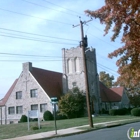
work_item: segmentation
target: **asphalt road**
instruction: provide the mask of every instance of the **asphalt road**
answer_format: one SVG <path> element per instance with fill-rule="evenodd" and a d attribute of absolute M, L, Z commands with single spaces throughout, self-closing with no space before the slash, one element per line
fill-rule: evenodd
<path fill-rule="evenodd" d="M 53 140 L 129 140 L 127 136 L 127 133 L 128 129 L 133 128 L 134 128 L 134 131 L 138 131 L 140 128 L 140 122 L 136 122 L 138 123 L 133 123 L 125 125 L 114 127 L 108 128 L 92 131 L 85 133 L 69 136 L 56 138 L 50 139 Z M 132 140 L 140 140 L 140 135 L 139 138 L 132 138 Z"/>

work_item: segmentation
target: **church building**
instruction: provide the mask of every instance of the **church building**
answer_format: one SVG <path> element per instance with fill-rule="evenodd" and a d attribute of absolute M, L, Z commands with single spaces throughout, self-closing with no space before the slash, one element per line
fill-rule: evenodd
<path fill-rule="evenodd" d="M 62 49 L 62 53 L 63 73 L 56 72 L 33 67 L 31 62 L 23 63 L 22 67 L 22 71 L 18 78 L 14 82 L 6 94 L 3 99 L 0 100 L 0 124 L 18 123 L 22 115 L 26 115 L 27 117 L 27 112 L 33 110 L 38 110 L 39 112 L 40 119 L 43 120 L 43 114 L 46 110 L 53 111 L 53 107 L 51 103 L 51 98 L 56 97 L 59 99 L 70 90 L 75 87 L 77 87 L 85 93 L 86 93 L 85 80 L 85 75 L 83 63 L 82 48 L 77 46 L 76 48 Z M 97 114 L 103 108 L 107 110 L 114 107 L 122 108 L 120 107 L 129 107 L 129 100 L 123 88 L 119 88 L 109 89 L 99 81 L 97 70 L 96 55 L 95 49 L 86 48 L 85 51 L 88 82 L 88 86 L 90 97 L 91 112 Z"/>

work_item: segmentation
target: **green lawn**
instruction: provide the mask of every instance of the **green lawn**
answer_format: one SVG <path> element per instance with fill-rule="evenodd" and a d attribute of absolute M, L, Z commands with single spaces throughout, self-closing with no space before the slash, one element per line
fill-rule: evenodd
<path fill-rule="evenodd" d="M 6 125 L 0 125 L 0 139 L 12 138 L 15 137 L 27 135 L 43 132 L 45 132 L 49 131 L 54 130 L 54 121 L 44 121 L 46 122 L 41 122 L 41 129 L 39 130 L 30 130 L 28 131 L 27 123 L 12 124 Z M 78 126 L 90 124 L 88 122 L 88 118 L 86 117 L 83 118 L 71 119 L 61 120 L 57 120 L 57 129 L 64 129 L 66 128 Z M 93 123 L 107 122 L 111 121 L 127 119 L 134 119 L 134 120 L 130 122 L 140 121 L 140 117 L 135 117 L 127 115 L 128 116 L 102 116 L 94 117 L 93 119 Z M 31 121 L 30 126 L 33 126 L 37 124 L 37 122 L 32 122 Z M 127 122 L 128 124 L 128 121 Z"/>

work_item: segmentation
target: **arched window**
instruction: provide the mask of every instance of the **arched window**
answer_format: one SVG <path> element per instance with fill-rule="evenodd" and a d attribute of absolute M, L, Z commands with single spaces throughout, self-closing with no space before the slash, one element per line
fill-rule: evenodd
<path fill-rule="evenodd" d="M 79 58 L 76 57 L 74 60 L 75 64 L 75 72 L 80 72 L 80 62 Z"/>
<path fill-rule="evenodd" d="M 67 65 L 68 73 L 72 73 L 72 60 L 70 59 L 67 60 Z"/>

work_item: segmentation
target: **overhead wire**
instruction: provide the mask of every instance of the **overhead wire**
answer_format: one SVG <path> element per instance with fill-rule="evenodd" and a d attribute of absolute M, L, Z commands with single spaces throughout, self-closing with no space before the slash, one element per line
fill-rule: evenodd
<path fill-rule="evenodd" d="M 21 39 L 33 41 L 44 42 L 45 44 L 45 42 L 49 43 L 60 44 L 70 45 L 74 46 L 72 45 L 78 45 L 76 44 L 67 43 L 63 42 L 59 42 L 46 40 L 42 40 L 35 38 L 37 39 L 33 38 L 29 38 L 25 37 L 15 36 L 10 35 L 0 34 L 0 36 L 12 38 L 19 39 Z"/>
<path fill-rule="evenodd" d="M 64 23 L 57 21 L 51 20 L 38 17 L 32 16 L 27 14 L 19 13 L 17 12 L 4 9 L 1 9 L 0 7 L 0 10 L 5 10 L 3 11 L 11 12 L 17 14 L 18 14 L 26 16 L 30 16 L 30 17 L 42 19 L 50 21 L 57 22 L 58 22 L 63 24 L 72 25 L 68 23 Z M 42 41 L 40 42 L 44 41 L 42 42 L 48 42 L 44 40 L 36 40 L 27 38 L 23 38 L 10 36 L 7 35 L 6 37 L 10 37 L 15 38 L 24 39 L 38 41 Z M 107 42 L 97 37 L 95 38 L 97 38 L 107 43 Z M 68 44 L 71 45 L 76 45 L 74 44 Z M 42 38 L 44 35 L 45 38 L 44 34 L 43 36 L 41 34 Z M 59 43 L 57 42 L 53 42 L 54 43 Z M 19 32 L 21 31 L 17 31 L 15 32 Z M 22 0 L 25 1 L 27 0 Z M 43 0 L 45 1 L 47 0 Z M 3 34 L 2 36 L 4 36 Z M 93 34 L 92 36 L 94 36 Z M 55 59 L 54 61 L 56 61 Z M 59 12 L 60 12 L 60 11 L 59 10 Z M 28 33 L 27 32 L 27 34 L 28 34 Z M 29 32 L 29 34 L 30 34 L 30 33 Z M 31 32 L 31 34 L 32 34 L 32 33 Z M 40 35 L 39 34 L 39 36 L 40 36 Z M 51 37 L 50 36 L 50 38 L 51 38 Z M 72 40 L 71 39 L 71 41 L 72 41 Z M 109 43 L 108 42 L 108 44 L 109 44 Z M 112 46 L 112 45 L 111 44 L 111 46 Z M 116 46 L 115 45 L 115 47 L 116 47 Z M 51 42 L 51 43 L 52 43 L 52 42 Z"/>
<path fill-rule="evenodd" d="M 62 11 L 51 8 L 47 6 L 42 5 L 32 2 L 25 0 L 21 0 L 30 4 L 31 4 L 41 7 L 53 10 L 54 11 L 61 12 L 61 13 L 70 15 L 77 16 L 77 15 L 72 14 Z"/>
<path fill-rule="evenodd" d="M 50 58 L 54 57 L 53 58 L 53 59 L 49 59 L 37 60 L 40 61 L 62 61 L 62 56 L 54 56 L 40 55 L 30 55 L 24 54 L 10 53 L 6 53 L 0 52 L 0 55 L 6 55 L 19 56 L 32 57 L 38 57 L 36 58 L 40 57 L 43 58 L 41 57 L 47 58 L 45 57 Z M 96 64 L 101 68 L 106 70 L 107 72 L 107 70 L 117 73 L 116 71 L 110 68 L 99 63 Z M 9 61 L 7 60 L 0 60 L 1 61 Z M 58 58 L 61 58 L 61 60 L 58 60 Z M 21 61 L 23 60 L 19 60 L 17 61 Z M 54 59 L 55 57 L 57 59 Z M 12 61 L 11 59 L 10 61 Z M 14 59 L 13 61 L 15 61 Z M 36 61 L 35 59 L 34 61 Z M 117 74 L 116 76 L 118 76 Z"/>
<path fill-rule="evenodd" d="M 70 25 L 72 26 L 72 24 L 59 21 L 52 20 L 44 18 L 38 17 L 31 15 L 26 14 L 17 12 L 15 11 L 8 10 L 6 9 L 0 8 L 0 10 L 12 13 L 24 16 L 26 16 L 39 19 L 44 20 L 46 20 L 50 22 L 56 22 L 61 24 Z"/>
<path fill-rule="evenodd" d="M 78 42 L 78 40 L 70 39 L 57 37 L 44 35 L 40 34 L 33 33 L 20 31 L 19 30 L 15 30 L 11 29 L 3 28 L 0 27 L 0 30 L 6 30 L 7 31 L 21 33 L 31 35 L 43 37 L 51 38 L 56 39 L 60 39 L 65 40 L 74 41 Z M 1 33 L 1 32 L 0 31 L 0 33 Z"/>
<path fill-rule="evenodd" d="M 105 71 L 108 71 L 109 73 L 112 73 L 114 75 L 118 76 L 118 74 L 117 71 L 116 71 L 99 63 L 97 63 L 98 67 L 100 67 L 101 69 L 104 69 Z M 111 71 L 111 72 L 110 72 Z M 113 73 L 112 73 L 113 72 Z"/>
<path fill-rule="evenodd" d="M 56 6 L 64 9 L 70 11 L 74 13 L 77 13 L 79 15 L 84 15 L 85 17 L 85 15 L 78 12 L 64 7 L 56 4 L 52 2 L 46 0 L 42 0 L 45 2 Z"/>
<path fill-rule="evenodd" d="M 118 48 L 117 46 L 113 45 L 102 39 L 90 33 L 87 34 L 91 34 L 89 35 L 93 36 L 98 39 L 110 45 L 111 47 L 112 45 L 115 49 Z"/>

